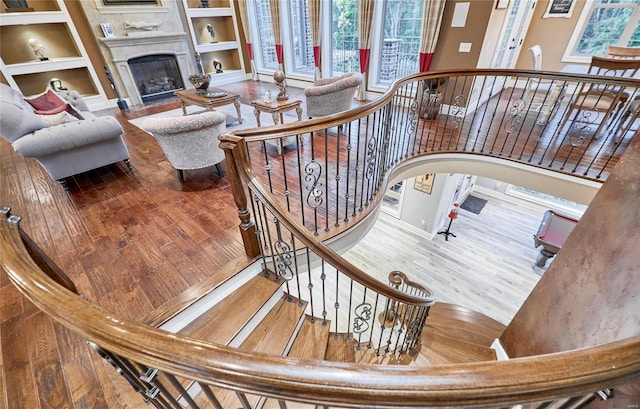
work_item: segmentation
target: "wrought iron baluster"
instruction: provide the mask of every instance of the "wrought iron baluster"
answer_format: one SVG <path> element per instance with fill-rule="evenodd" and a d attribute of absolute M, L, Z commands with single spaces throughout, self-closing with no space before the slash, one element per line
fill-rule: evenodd
<path fill-rule="evenodd" d="M 247 398 L 245 393 L 243 392 L 235 391 L 236 395 L 238 398 L 242 406 L 242 409 L 252 409 L 252 407 Z"/>
<path fill-rule="evenodd" d="M 348 214 L 349 208 L 349 204 L 351 196 L 350 191 L 351 157 L 352 143 L 351 143 L 353 123 L 349 121 L 349 125 L 346 138 L 346 147 L 345 145 L 346 153 L 346 170 L 345 192 L 344 199 L 345 199 L 344 206 L 344 217 L 343 221 L 346 222 L 349 220 Z M 359 136 L 359 128 L 357 133 Z M 353 197 L 355 200 L 355 195 Z M 357 181 L 357 177 L 355 180 Z M 354 207 L 355 209 L 355 202 Z"/>
<path fill-rule="evenodd" d="M 303 187 L 302 165 L 303 161 L 301 155 L 302 147 L 301 136 L 297 135 L 296 138 L 297 150 L 296 152 L 297 158 L 298 180 L 299 190 L 301 219 L 301 224 L 306 227 L 305 214 L 304 198 Z M 314 138 L 310 137 L 311 143 L 313 143 L 313 139 Z"/>
<path fill-rule="evenodd" d="M 185 400 L 190 407 L 194 409 L 200 409 L 200 407 L 195 401 L 189 393 L 175 377 L 174 375 L 165 372 L 164 376 L 168 379 L 170 384 L 180 393 L 181 399 Z"/>
<path fill-rule="evenodd" d="M 308 183 L 305 188 L 307 192 L 306 202 L 313 211 L 314 217 L 314 235 L 318 235 L 318 208 L 324 203 L 324 193 L 320 179 L 322 175 L 322 167 L 318 162 L 312 159 L 304 168 L 305 174 L 304 180 Z"/>
<path fill-rule="evenodd" d="M 329 218 L 330 220 L 329 211 L 329 198 L 328 196 L 330 188 L 329 181 L 329 158 L 328 129 L 324 129 L 324 166 L 325 170 L 324 174 L 325 178 L 325 185 L 327 201 L 325 205 L 325 232 L 329 232 Z"/>
<path fill-rule="evenodd" d="M 203 392 L 215 409 L 224 409 L 220 402 L 219 401 L 214 394 L 209 385 L 198 382 L 199 385 Z"/>
<path fill-rule="evenodd" d="M 335 227 L 340 226 L 339 219 L 340 189 L 340 179 L 341 181 L 340 172 L 340 143 L 341 135 L 345 131 L 341 131 L 341 127 L 338 127 L 338 130 L 336 140 L 336 150 L 335 173 L 335 179 L 336 183 L 335 190 Z M 343 124 L 342 127 L 346 127 L 346 124 Z"/>

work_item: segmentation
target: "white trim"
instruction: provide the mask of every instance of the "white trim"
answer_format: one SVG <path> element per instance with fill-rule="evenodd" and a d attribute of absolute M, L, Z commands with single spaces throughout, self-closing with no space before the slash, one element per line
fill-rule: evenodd
<path fill-rule="evenodd" d="M 105 5 L 102 0 L 94 0 L 96 5 L 96 9 L 102 14 L 118 14 L 141 13 L 166 13 L 169 11 L 167 7 L 165 7 L 163 1 L 159 0 L 159 4 L 137 5 Z"/>
<path fill-rule="evenodd" d="M 496 354 L 496 360 L 499 361 L 505 361 L 510 359 L 509 355 L 508 354 L 501 343 L 500 339 L 496 338 L 493 342 L 490 347 L 491 349 L 495 350 Z"/>

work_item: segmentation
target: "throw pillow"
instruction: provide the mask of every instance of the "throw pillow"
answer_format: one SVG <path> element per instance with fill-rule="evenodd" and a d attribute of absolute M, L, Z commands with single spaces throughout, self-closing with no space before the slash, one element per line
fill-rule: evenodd
<path fill-rule="evenodd" d="M 50 115 L 59 113 L 67 110 L 67 102 L 59 96 L 51 89 L 47 89 L 45 92 L 38 95 L 27 97 L 26 96 L 25 101 L 35 108 L 35 114 L 46 115 Z"/>
<path fill-rule="evenodd" d="M 39 115 L 46 125 L 46 127 L 77 121 L 79 119 L 70 114 L 66 111 L 64 111 L 59 113 L 50 115 Z"/>

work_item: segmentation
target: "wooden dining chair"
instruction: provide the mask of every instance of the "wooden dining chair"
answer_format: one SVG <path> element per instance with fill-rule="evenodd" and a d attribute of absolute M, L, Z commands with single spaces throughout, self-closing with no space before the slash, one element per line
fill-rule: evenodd
<path fill-rule="evenodd" d="M 570 120 L 572 125 L 577 122 L 596 124 L 600 120 L 598 127 L 593 137 L 597 139 L 607 124 L 612 124 L 620 113 L 625 104 L 630 99 L 630 93 L 624 87 L 605 85 L 589 82 L 582 82 L 566 113 L 561 125 L 558 130 L 562 129 Z M 588 74 L 593 75 L 623 77 L 635 77 L 640 69 L 640 59 L 608 58 L 593 56 L 591 62 Z M 585 112 L 591 112 L 595 113 L 592 121 L 588 121 L 591 115 Z"/>
<path fill-rule="evenodd" d="M 640 47 L 630 47 L 616 46 L 612 45 L 608 47 L 606 57 L 611 58 L 617 58 L 640 59 Z"/>

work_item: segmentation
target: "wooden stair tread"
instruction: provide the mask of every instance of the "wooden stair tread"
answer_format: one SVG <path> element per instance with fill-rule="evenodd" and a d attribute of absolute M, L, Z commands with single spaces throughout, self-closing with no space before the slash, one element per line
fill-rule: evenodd
<path fill-rule="evenodd" d="M 273 273 L 268 277 L 260 274 L 250 280 L 219 303 L 183 328 L 179 333 L 203 340 L 224 345 L 228 344 L 247 323 L 253 316 L 273 295 L 281 287 L 281 282 L 276 282 Z"/>
<path fill-rule="evenodd" d="M 261 321 L 239 347 L 240 350 L 265 353 L 276 355 L 282 355 L 290 341 L 304 313 L 307 302 L 299 302 L 298 299 L 285 294 Z"/>
<path fill-rule="evenodd" d="M 495 351 L 490 348 L 467 342 L 446 336 L 433 333 L 428 334 L 424 334 L 422 338 L 422 343 L 421 352 L 433 363 L 431 351 L 437 355 L 436 361 L 440 358 L 445 358 L 449 361 L 446 363 L 463 363 L 496 360 Z"/>
<path fill-rule="evenodd" d="M 497 331 L 501 333 L 505 330 L 506 326 L 498 321 L 483 314 L 461 306 L 441 302 L 437 302 L 430 308 L 428 319 L 437 320 L 443 319 L 448 320 L 455 320 L 465 322 Z"/>
<path fill-rule="evenodd" d="M 325 359 L 330 330 L 330 321 L 325 321 L 323 325 L 323 319 L 313 319 L 313 317 L 307 315 L 305 318 L 301 327 L 288 354 L 289 357 L 321 360 Z"/>
<path fill-rule="evenodd" d="M 437 323 L 435 324 L 427 321 L 422 333 L 433 333 L 450 337 L 483 346 L 490 347 L 499 335 L 495 333 L 488 335 L 474 329 L 469 329 L 461 328 L 456 322 L 448 323 L 448 325 Z"/>
<path fill-rule="evenodd" d="M 346 362 L 355 363 L 355 350 L 356 342 L 350 335 L 348 340 L 347 338 L 348 334 L 342 333 L 331 333 L 327 345 L 327 350 L 325 358 L 326 360 L 336 362 Z"/>
<path fill-rule="evenodd" d="M 378 365 L 416 365 L 416 360 L 420 355 L 416 353 L 413 357 L 408 354 L 402 354 L 397 356 L 392 352 L 394 351 L 386 352 L 381 348 L 379 356 L 375 348 L 367 348 L 366 344 L 355 350 L 356 359 L 355 363 Z"/>

